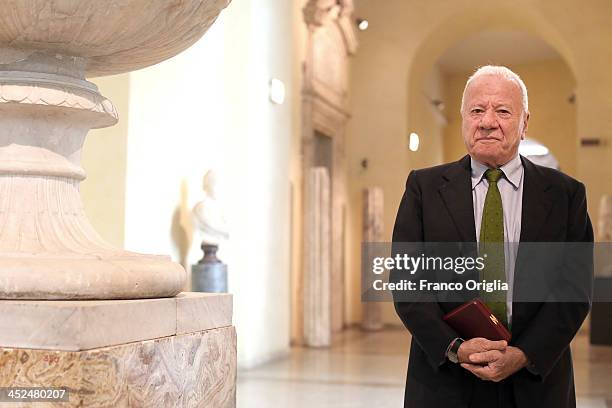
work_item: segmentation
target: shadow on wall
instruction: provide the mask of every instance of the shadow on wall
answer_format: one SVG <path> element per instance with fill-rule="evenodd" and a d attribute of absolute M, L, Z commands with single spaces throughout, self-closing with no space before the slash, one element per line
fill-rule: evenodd
<path fill-rule="evenodd" d="M 188 186 L 187 182 L 184 178 L 181 182 L 179 205 L 175 209 L 173 213 L 171 227 L 171 234 L 172 242 L 176 249 L 179 256 L 179 262 L 189 273 L 188 256 L 193 240 L 193 222 L 190 209 L 188 205 Z M 190 283 L 187 283 L 185 290 L 190 289 Z"/>

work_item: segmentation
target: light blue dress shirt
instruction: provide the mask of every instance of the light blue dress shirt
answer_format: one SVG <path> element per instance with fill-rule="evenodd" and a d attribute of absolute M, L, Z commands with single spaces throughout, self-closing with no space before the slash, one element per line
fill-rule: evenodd
<path fill-rule="evenodd" d="M 505 268 L 506 278 L 509 288 L 506 301 L 507 305 L 508 322 L 511 323 L 512 311 L 512 298 L 514 278 L 514 271 L 519 243 L 520 241 L 523 187 L 524 169 L 520 158 L 518 154 L 511 160 L 499 168 L 505 175 L 497 182 L 502 201 L 504 229 Z M 477 242 L 480 238 L 480 230 L 484 204 L 488 188 L 488 181 L 483 176 L 488 167 L 471 157 L 471 173 L 473 206 Z"/>

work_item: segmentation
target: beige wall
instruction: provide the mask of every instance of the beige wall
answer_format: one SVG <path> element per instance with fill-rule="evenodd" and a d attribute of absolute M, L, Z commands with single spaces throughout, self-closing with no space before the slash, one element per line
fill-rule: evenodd
<path fill-rule="evenodd" d="M 569 67 L 561 60 L 556 59 L 509 66 L 519 74 L 525 83 L 528 89 L 530 117 L 528 128 L 527 137 L 535 139 L 548 147 L 558 160 L 562 171 L 576 178 L 577 145 L 576 124 L 576 105 L 568 102 L 569 97 L 575 90 L 575 82 Z M 467 153 L 461 135 L 461 116 L 459 110 L 463 90 L 466 80 L 472 72 L 451 73 L 445 77 L 445 101 L 447 105 L 446 114 L 449 120 L 448 126 L 444 129 L 444 161 L 448 162 L 456 160 Z"/>
<path fill-rule="evenodd" d="M 87 173 L 87 178 L 80 186 L 85 211 L 95 228 L 105 240 L 118 247 L 123 247 L 124 241 L 125 184 L 127 152 L 127 137 L 128 121 L 127 117 L 129 98 L 129 74 L 97 78 L 92 81 L 96 84 L 103 95 L 112 101 L 119 113 L 119 122 L 113 127 L 91 130 L 85 141 L 82 157 L 82 165 Z"/>

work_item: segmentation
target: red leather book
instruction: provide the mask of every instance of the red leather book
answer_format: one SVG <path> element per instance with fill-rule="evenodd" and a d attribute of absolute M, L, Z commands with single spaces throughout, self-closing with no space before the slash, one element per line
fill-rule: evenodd
<path fill-rule="evenodd" d="M 491 340 L 506 340 L 508 343 L 511 339 L 511 334 L 505 326 L 498 320 L 487 306 L 480 299 L 474 299 L 456 308 L 443 316 L 443 320 L 457 332 L 462 338 L 466 340 L 477 337 L 482 337 Z"/>

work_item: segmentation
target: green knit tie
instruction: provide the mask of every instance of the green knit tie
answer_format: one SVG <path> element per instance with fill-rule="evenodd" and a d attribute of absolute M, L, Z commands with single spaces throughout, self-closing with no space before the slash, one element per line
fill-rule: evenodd
<path fill-rule="evenodd" d="M 503 211 L 501 196 L 498 187 L 497 183 L 503 175 L 502 169 L 490 169 L 483 173 L 489 184 L 485 200 L 481 223 L 480 236 L 480 254 L 487 254 L 485 261 L 485 267 L 480 272 L 480 279 L 489 282 L 499 279 L 502 283 L 506 282 L 504 248 L 504 234 Z M 482 289 L 479 294 L 483 300 L 491 310 L 498 320 L 507 326 L 507 318 L 506 291 L 497 291 L 488 293 Z"/>

